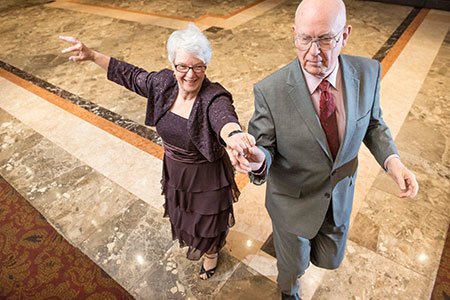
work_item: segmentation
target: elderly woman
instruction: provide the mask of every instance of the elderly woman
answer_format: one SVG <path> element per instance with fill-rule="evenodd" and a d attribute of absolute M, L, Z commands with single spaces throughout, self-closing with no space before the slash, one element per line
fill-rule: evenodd
<path fill-rule="evenodd" d="M 224 245 L 229 228 L 234 225 L 233 209 L 232 205 L 237 199 L 239 192 L 235 182 L 233 168 L 223 146 L 228 146 L 244 154 L 254 143 L 254 138 L 242 132 L 232 101 L 232 96 L 224 87 L 207 79 L 205 73 L 212 54 L 210 43 L 202 32 L 191 23 L 186 29 L 173 32 L 167 42 L 168 59 L 174 70 L 164 69 L 158 72 L 148 72 L 140 68 L 90 49 L 73 37 L 60 36 L 61 40 L 71 43 L 71 47 L 64 49 L 62 53 L 77 52 L 68 59 L 76 62 L 89 60 L 94 62 L 107 71 L 107 78 L 142 96 L 147 97 L 146 125 L 155 126 L 164 143 L 164 156 L 162 178 L 163 192 L 165 196 L 165 216 L 169 216 L 173 238 L 178 240 L 181 247 L 188 246 L 187 259 L 198 260 L 204 256 L 200 272 L 201 279 L 208 279 L 214 274 L 217 264 L 219 251 Z"/>

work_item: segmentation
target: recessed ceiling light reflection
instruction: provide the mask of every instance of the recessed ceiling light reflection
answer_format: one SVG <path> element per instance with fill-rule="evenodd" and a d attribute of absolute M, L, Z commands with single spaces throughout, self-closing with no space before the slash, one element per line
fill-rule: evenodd
<path fill-rule="evenodd" d="M 145 262 L 144 258 L 140 255 L 136 255 L 136 259 L 138 264 L 143 265 Z"/>
<path fill-rule="evenodd" d="M 247 240 L 246 242 L 246 246 L 249 248 L 252 247 L 253 243 L 251 240 Z"/>
<path fill-rule="evenodd" d="M 426 263 L 424 262 L 428 261 L 429 258 L 427 254 L 423 253 L 419 254 L 417 258 L 419 262 Z"/>

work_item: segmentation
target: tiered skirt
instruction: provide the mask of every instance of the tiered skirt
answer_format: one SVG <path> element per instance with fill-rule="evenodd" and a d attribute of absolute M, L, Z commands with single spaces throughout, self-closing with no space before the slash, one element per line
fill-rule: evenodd
<path fill-rule="evenodd" d="M 165 196 L 165 217 L 169 217 L 171 225 L 173 239 L 178 239 L 181 247 L 188 247 L 187 258 L 191 260 L 199 260 L 204 253 L 217 253 L 225 244 L 225 240 L 230 227 L 234 226 L 233 203 L 237 200 L 239 193 L 234 178 L 233 169 L 228 158 L 225 154 L 221 159 L 214 162 L 192 163 L 186 163 L 174 160 L 166 156 L 164 160 L 162 185 Z"/>

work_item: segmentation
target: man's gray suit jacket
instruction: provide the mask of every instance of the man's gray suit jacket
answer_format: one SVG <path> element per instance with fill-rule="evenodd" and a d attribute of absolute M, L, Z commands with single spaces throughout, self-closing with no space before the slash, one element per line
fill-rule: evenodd
<path fill-rule="evenodd" d="M 326 137 L 314 108 L 298 59 L 265 78 L 254 86 L 255 102 L 255 110 L 249 125 L 249 133 L 255 137 L 257 144 L 266 154 L 266 172 L 262 177 L 250 176 L 255 185 L 267 181 L 266 198 L 266 207 L 274 225 L 302 237 L 311 238 L 316 235 L 322 224 L 331 200 L 334 221 L 337 226 L 348 226 L 352 207 L 357 164 L 357 155 L 363 141 L 378 162 L 382 167 L 386 158 L 397 151 L 388 127 L 383 121 L 379 100 L 381 66 L 377 61 L 361 57 L 341 55 L 339 59 L 343 83 L 343 95 L 346 117 L 345 134 L 335 161 L 333 161 Z"/>

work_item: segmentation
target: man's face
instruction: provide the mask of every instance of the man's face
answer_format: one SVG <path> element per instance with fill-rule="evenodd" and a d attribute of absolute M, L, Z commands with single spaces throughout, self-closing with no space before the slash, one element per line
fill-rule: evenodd
<path fill-rule="evenodd" d="M 322 78 L 326 77 L 334 68 L 338 61 L 338 57 L 342 49 L 346 44 L 351 28 L 350 26 L 344 26 L 333 20 L 329 20 L 317 18 L 299 18 L 293 28 L 294 39 L 297 50 L 297 56 L 303 67 L 307 72 L 317 77 Z"/>

